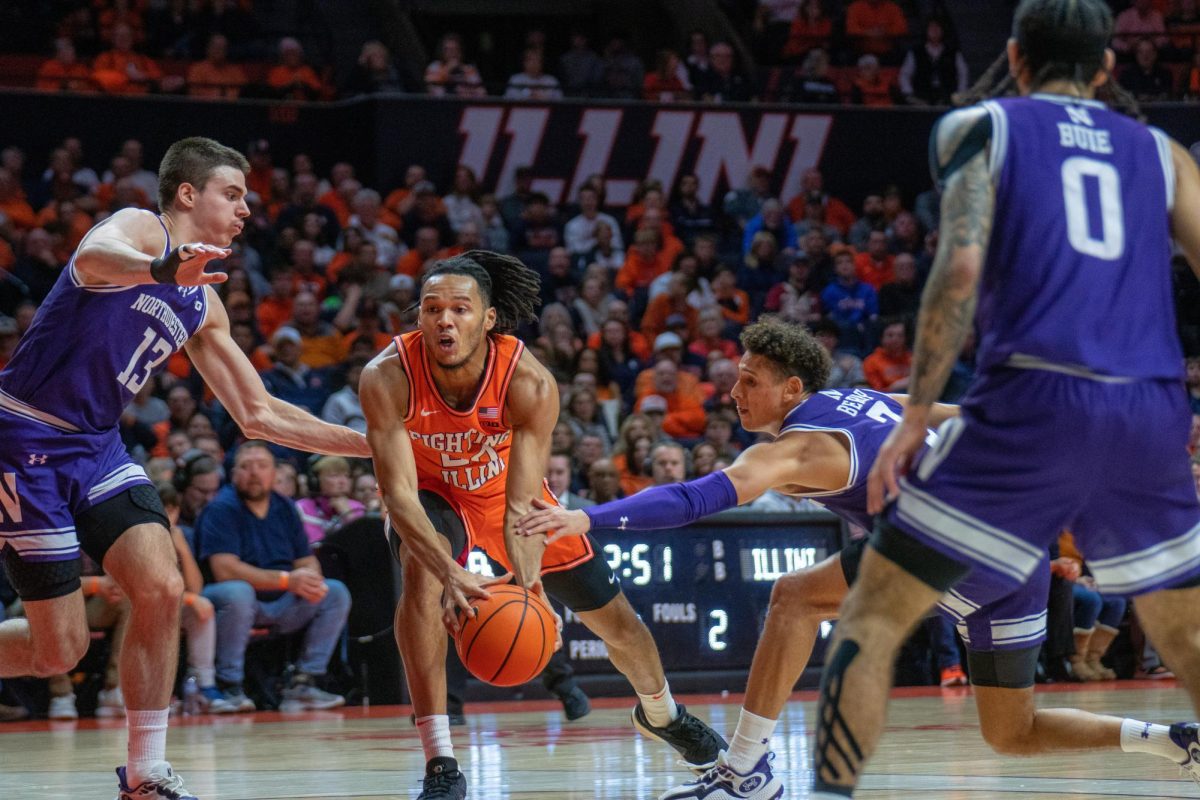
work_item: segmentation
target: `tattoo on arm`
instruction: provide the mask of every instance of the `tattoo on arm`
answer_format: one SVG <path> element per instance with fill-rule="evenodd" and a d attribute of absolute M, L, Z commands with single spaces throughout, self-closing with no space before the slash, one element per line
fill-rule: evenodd
<path fill-rule="evenodd" d="M 979 278 L 990 237 L 994 207 L 994 191 L 989 175 L 986 151 L 980 151 L 948 178 L 943 196 L 939 246 L 920 308 L 909 391 L 911 404 L 926 405 L 936 402 L 943 390 L 974 318 Z"/>

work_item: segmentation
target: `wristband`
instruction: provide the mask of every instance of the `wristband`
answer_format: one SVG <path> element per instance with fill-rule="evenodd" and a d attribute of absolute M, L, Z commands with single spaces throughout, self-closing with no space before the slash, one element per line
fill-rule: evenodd
<path fill-rule="evenodd" d="M 164 284 L 177 285 L 176 274 L 183 261 L 188 260 L 196 255 L 190 250 L 182 250 L 188 245 L 182 245 L 170 251 L 165 257 L 154 258 L 150 265 L 150 275 L 157 283 Z"/>
<path fill-rule="evenodd" d="M 281 571 L 280 576 L 279 589 L 285 591 L 288 589 L 290 573 L 287 571 Z"/>
<path fill-rule="evenodd" d="M 183 596 L 183 604 L 189 607 L 194 606 L 197 598 L 196 594 L 192 592 L 185 592 Z"/>
<path fill-rule="evenodd" d="M 93 596 L 99 593 L 100 589 L 100 578 L 96 576 L 92 576 L 88 578 L 88 582 L 84 592 L 85 596 Z"/>

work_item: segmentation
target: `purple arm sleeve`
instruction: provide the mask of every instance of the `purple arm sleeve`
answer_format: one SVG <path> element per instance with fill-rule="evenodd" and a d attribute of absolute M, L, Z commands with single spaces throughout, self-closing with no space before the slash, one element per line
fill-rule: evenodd
<path fill-rule="evenodd" d="M 583 509 L 590 519 L 592 529 L 603 528 L 626 530 L 642 530 L 677 527 L 690 523 L 702 517 L 735 507 L 738 503 L 736 490 L 723 471 L 717 471 L 705 477 L 692 481 L 649 488 L 630 497 Z"/>

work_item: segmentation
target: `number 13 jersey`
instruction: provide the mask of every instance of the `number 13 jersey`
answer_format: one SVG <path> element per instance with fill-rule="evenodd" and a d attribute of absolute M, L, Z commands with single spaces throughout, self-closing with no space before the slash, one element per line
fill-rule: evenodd
<path fill-rule="evenodd" d="M 980 290 L 977 320 L 979 335 L 978 363 L 981 371 L 1004 365 L 1078 374 L 1148 379 L 1182 378 L 1182 353 L 1176 330 L 1171 277 L 1170 213 L 1176 179 L 1167 136 L 1097 102 L 1037 93 L 1029 97 L 984 101 L 991 127 L 989 160 L 995 192 L 994 222 Z"/>
<path fill-rule="evenodd" d="M 115 429 L 122 413 L 137 392 L 203 324 L 208 313 L 205 288 L 155 284 L 130 286 L 85 286 L 75 268 L 74 254 L 37 312 L 8 365 L 0 373 L 0 409 L 65 430 L 93 433 Z M 170 237 L 163 225 L 166 242 L 162 256 L 171 251 Z"/>

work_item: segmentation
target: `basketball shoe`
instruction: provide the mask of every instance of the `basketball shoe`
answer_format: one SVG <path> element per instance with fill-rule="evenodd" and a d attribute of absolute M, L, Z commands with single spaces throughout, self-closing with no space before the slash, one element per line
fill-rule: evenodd
<path fill-rule="evenodd" d="M 773 752 L 767 752 L 747 774 L 738 773 L 728 764 L 726 752 L 722 750 L 713 766 L 696 779 L 663 793 L 658 800 L 778 800 L 784 796 L 784 786 L 780 779 L 772 775 L 771 762 L 775 757 Z"/>
<path fill-rule="evenodd" d="M 1180 764 L 1181 772 L 1192 778 L 1196 783 L 1200 785 L 1200 723 L 1191 722 L 1189 723 L 1176 723 L 1170 726 L 1169 735 L 1173 742 L 1181 748 L 1187 759 Z"/>
<path fill-rule="evenodd" d="M 683 703 L 677 703 L 678 716 L 666 726 L 660 727 L 653 726 L 646 717 L 640 701 L 632 711 L 632 720 L 635 728 L 645 736 L 661 740 L 680 753 L 689 768 L 695 771 L 703 771 L 715 765 L 720 752 L 728 748 L 728 744 L 719 734 L 698 718 L 687 712 Z"/>
<path fill-rule="evenodd" d="M 181 777 L 176 774 L 168 762 L 162 761 L 154 765 L 149 772 L 148 778 L 136 787 L 130 788 L 127 783 L 126 767 L 122 766 L 115 769 L 120 783 L 116 800 L 199 800 L 187 790 Z"/>
<path fill-rule="evenodd" d="M 465 776 L 458 768 L 458 763 L 456 759 L 444 757 L 431 758 L 427 764 L 422 791 L 416 800 L 464 800 L 467 792 L 467 782 Z"/>

